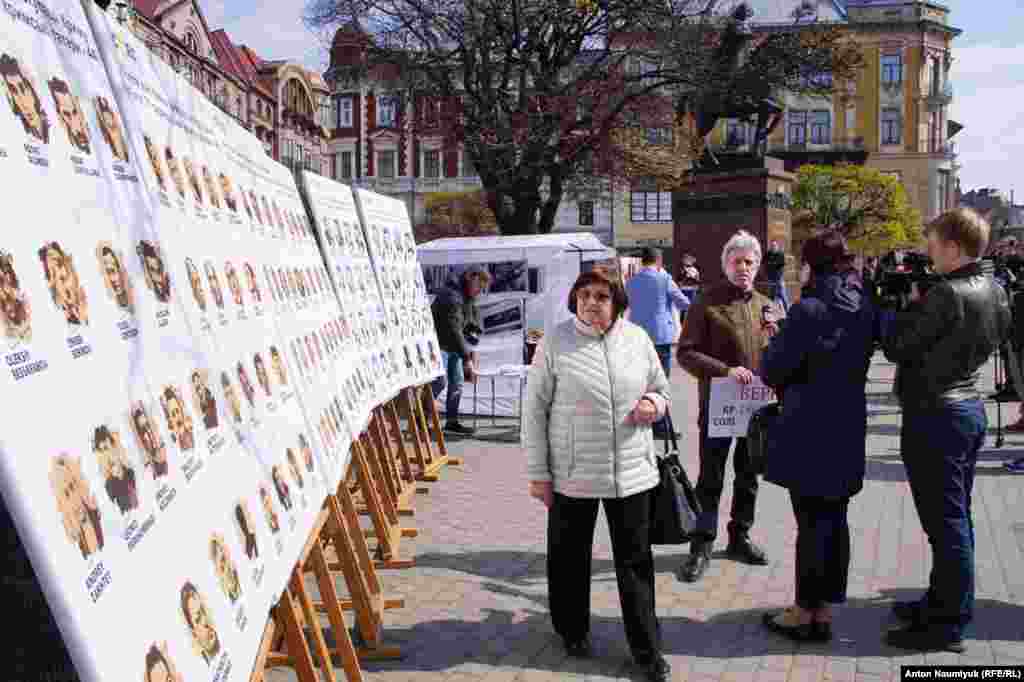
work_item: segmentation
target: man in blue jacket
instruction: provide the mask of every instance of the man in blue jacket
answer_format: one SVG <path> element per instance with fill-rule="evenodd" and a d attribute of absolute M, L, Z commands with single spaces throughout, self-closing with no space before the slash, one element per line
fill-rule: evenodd
<path fill-rule="evenodd" d="M 666 377 L 670 376 L 672 345 L 678 331 L 674 307 L 685 313 L 691 302 L 663 267 L 662 253 L 658 249 L 647 247 L 641 251 L 641 269 L 625 284 L 629 302 L 629 320 L 644 329 L 651 338 L 659 355 Z M 663 437 L 667 432 L 667 423 L 664 418 L 654 424 L 655 437 Z"/>

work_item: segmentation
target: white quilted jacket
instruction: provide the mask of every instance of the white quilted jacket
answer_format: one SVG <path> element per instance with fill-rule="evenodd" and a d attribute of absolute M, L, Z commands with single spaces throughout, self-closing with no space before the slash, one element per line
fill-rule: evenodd
<path fill-rule="evenodd" d="M 663 416 L 670 399 L 669 385 L 649 336 L 643 329 L 621 318 L 602 336 L 574 318 L 558 325 L 546 338 L 528 374 L 523 411 L 523 440 L 528 458 L 528 476 L 530 481 L 552 481 L 555 492 L 577 498 L 621 498 L 648 490 L 659 484 L 651 426 L 627 425 L 626 418 L 642 397 L 650 397 Z"/>

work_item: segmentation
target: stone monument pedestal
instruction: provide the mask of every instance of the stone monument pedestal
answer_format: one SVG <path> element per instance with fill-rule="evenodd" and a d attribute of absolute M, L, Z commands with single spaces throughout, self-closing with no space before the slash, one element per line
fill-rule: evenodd
<path fill-rule="evenodd" d="M 772 241 L 778 242 L 786 256 L 785 280 L 792 301 L 799 290 L 798 259 L 793 252 L 791 203 L 791 188 L 796 176 L 785 171 L 783 161 L 769 157 L 725 157 L 719 166 L 712 169 L 693 171 L 689 184 L 673 194 L 674 260 L 668 265 L 675 278 L 681 273 L 681 256 L 688 253 L 696 257 L 702 280 L 702 288 L 726 279 L 721 264 L 721 253 L 726 241 L 742 228 L 757 237 L 764 252 Z M 766 291 L 763 273 L 758 273 L 757 288 Z"/>

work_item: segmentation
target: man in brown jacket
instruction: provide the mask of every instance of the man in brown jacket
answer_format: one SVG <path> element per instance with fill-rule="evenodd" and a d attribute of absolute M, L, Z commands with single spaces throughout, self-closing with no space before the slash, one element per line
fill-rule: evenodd
<path fill-rule="evenodd" d="M 753 285 L 761 260 L 761 249 L 757 238 L 742 230 L 727 242 L 723 250 L 722 265 L 728 281 L 705 290 L 688 311 L 678 346 L 678 361 L 683 368 L 699 380 L 700 471 L 696 491 L 702 510 L 697 523 L 697 536 L 692 542 L 690 555 L 681 567 L 681 577 L 689 583 L 698 580 L 707 569 L 718 526 L 718 507 L 724 483 L 725 468 L 731 446 L 735 440 L 734 465 L 735 475 L 727 556 L 754 565 L 767 565 L 765 553 L 750 540 L 749 533 L 754 521 L 758 479 L 751 466 L 745 438 L 708 438 L 708 404 L 711 379 L 731 377 L 743 384 L 751 383 L 759 370 L 762 352 L 778 328 L 775 319 L 777 312 L 771 300 L 754 290 Z"/>

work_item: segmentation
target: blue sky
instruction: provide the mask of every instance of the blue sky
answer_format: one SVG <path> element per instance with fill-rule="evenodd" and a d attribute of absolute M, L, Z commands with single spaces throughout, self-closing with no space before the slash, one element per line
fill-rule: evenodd
<path fill-rule="evenodd" d="M 980 187 L 996 187 L 1006 191 L 1016 190 L 1018 202 L 1024 203 L 1024 124 L 1024 24 L 1024 0 L 944 0 L 951 11 L 951 23 L 965 32 L 954 42 L 953 82 L 956 93 L 950 117 L 966 126 L 957 137 L 962 185 L 965 191 Z M 267 58 L 293 58 L 310 68 L 321 70 L 326 66 L 329 37 L 312 34 L 301 23 L 302 2 L 298 0 L 276 0 L 255 5 L 249 0 L 199 0 L 212 29 L 224 26 L 237 42 L 245 43 Z"/>

